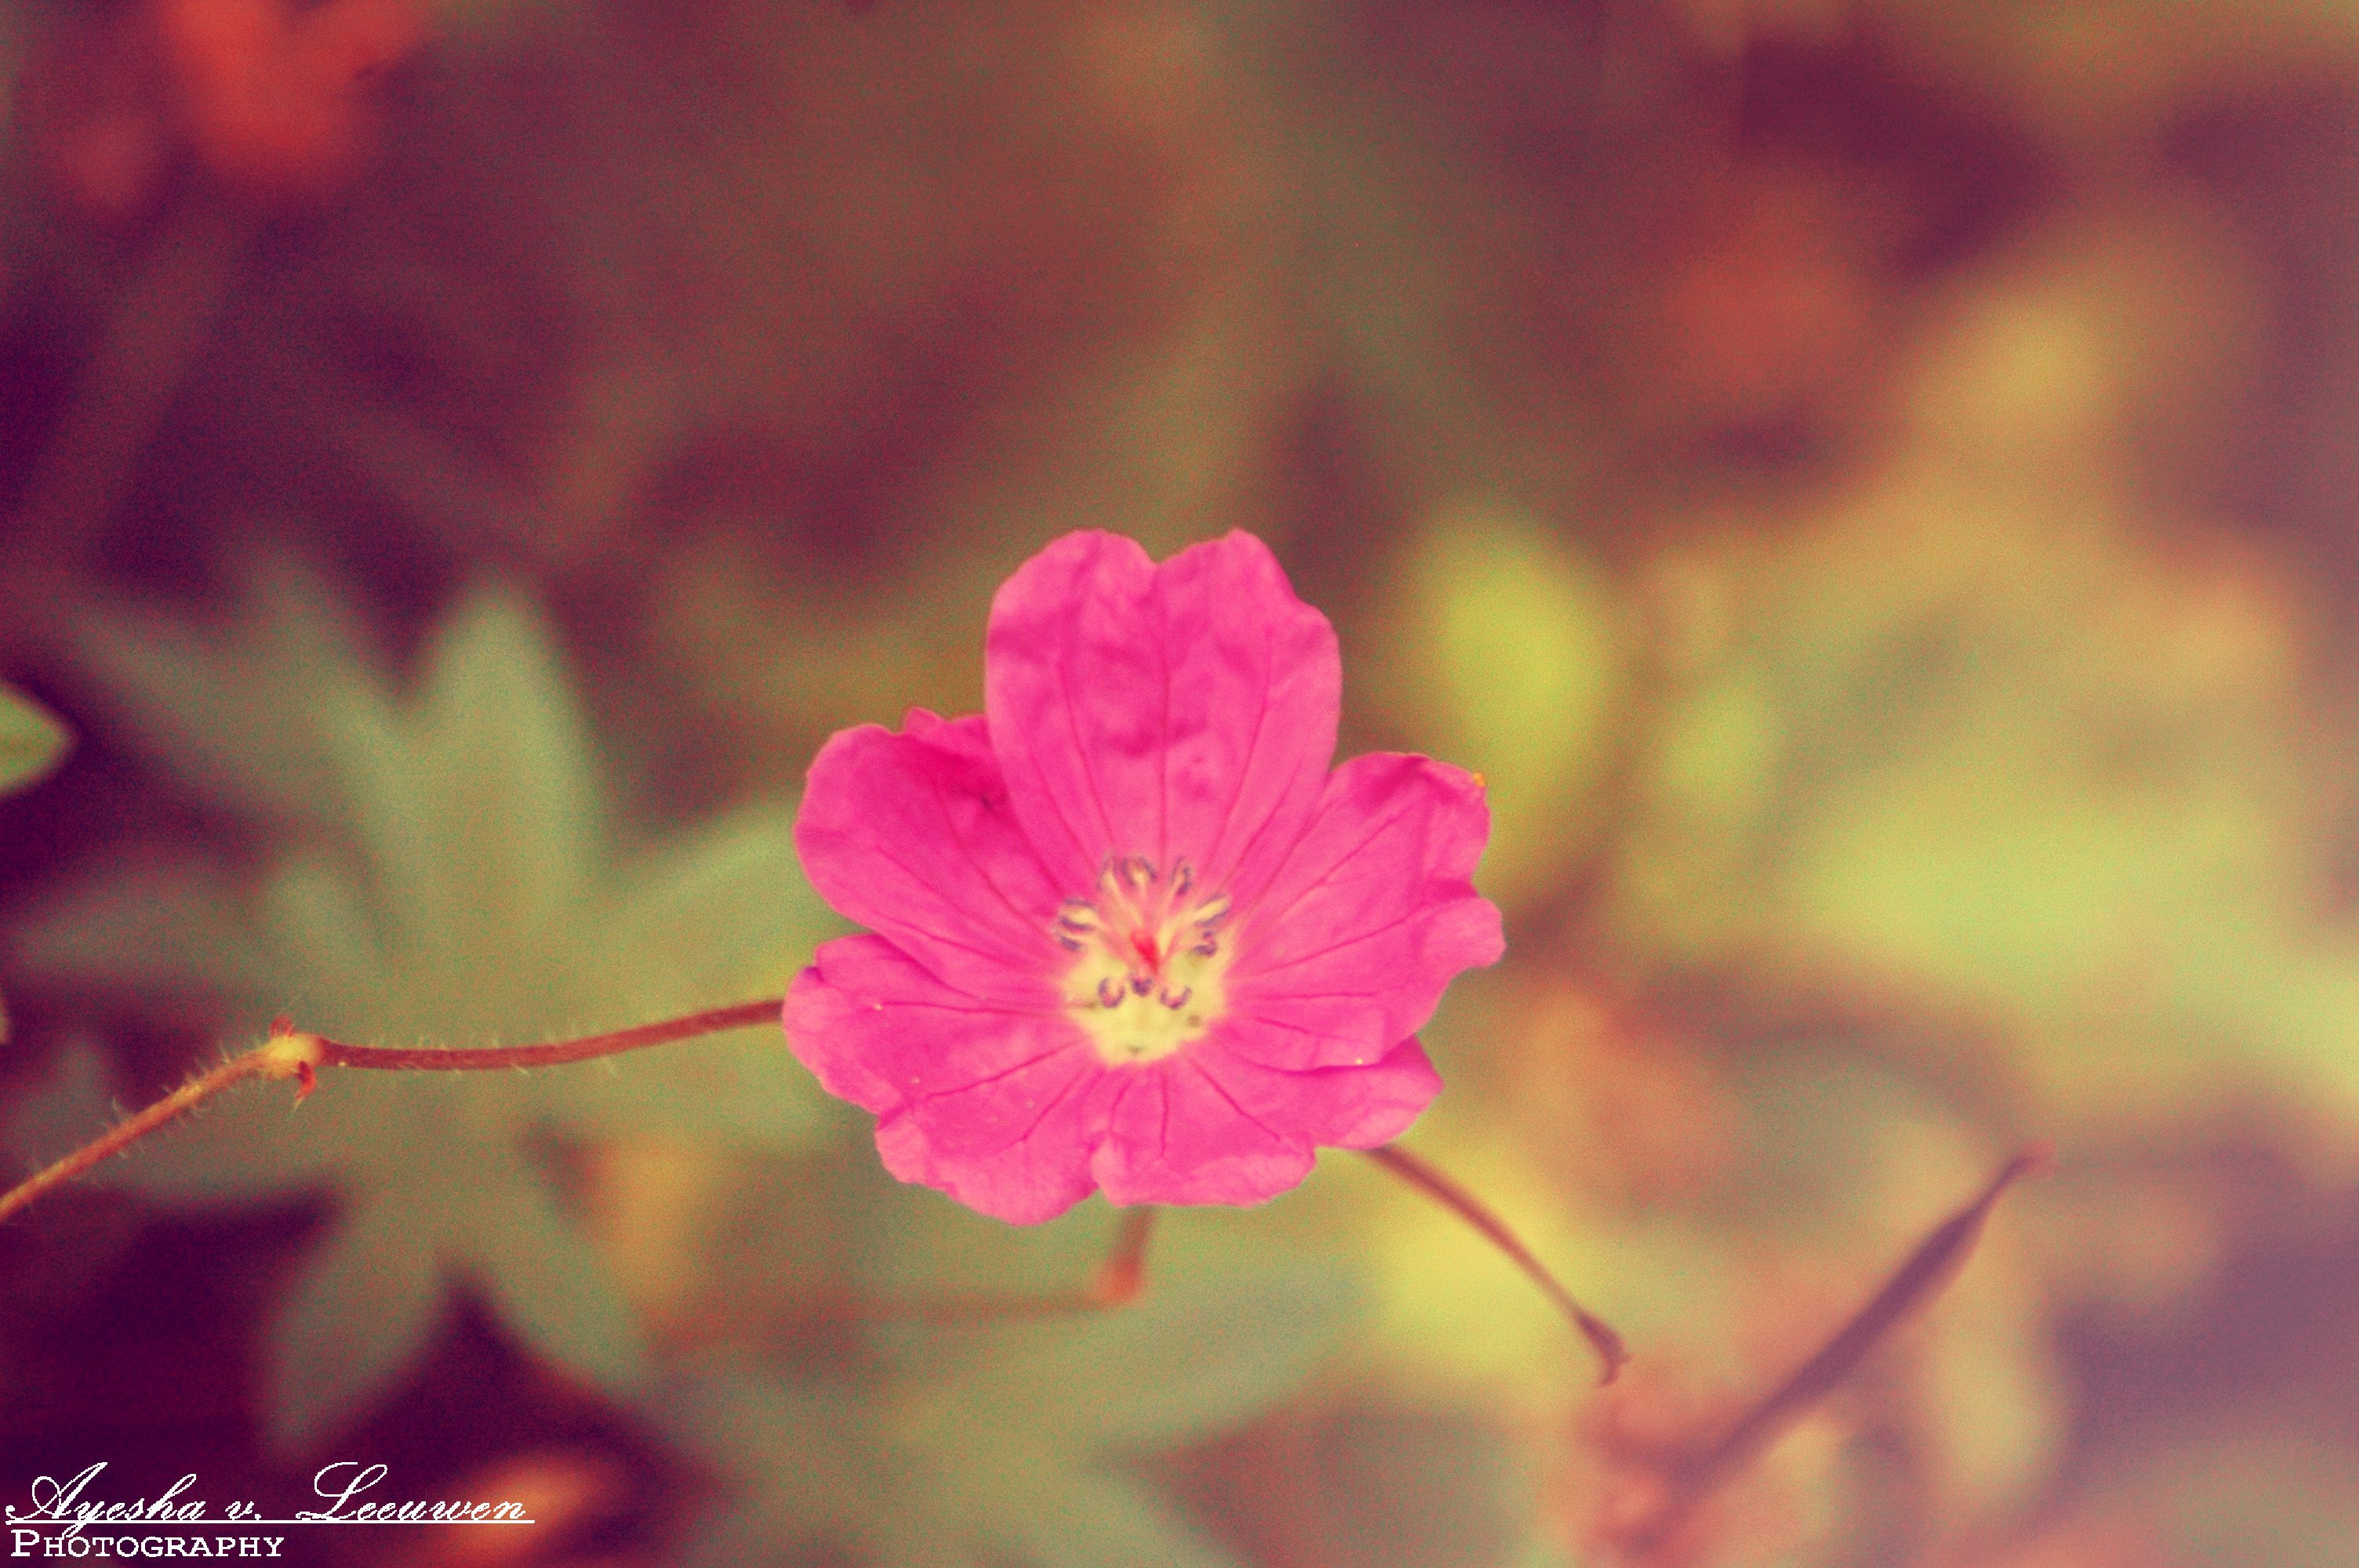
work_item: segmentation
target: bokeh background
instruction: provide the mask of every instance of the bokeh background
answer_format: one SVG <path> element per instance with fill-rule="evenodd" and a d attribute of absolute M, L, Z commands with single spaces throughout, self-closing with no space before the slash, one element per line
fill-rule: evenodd
<path fill-rule="evenodd" d="M 14 1174 L 288 1014 L 342 1038 L 528 1041 L 775 991 L 834 926 L 799 880 L 787 834 L 802 769 L 835 727 L 976 707 L 989 592 L 1049 537 L 1103 526 L 1165 552 L 1236 526 L 1262 535 L 1343 636 L 1346 750 L 1427 750 L 1487 775 L 1510 957 L 1454 988 L 1427 1040 L 1451 1087 L 1409 1141 L 1487 1196 L 1637 1348 L 1610 1391 L 1537 1292 L 1462 1227 L 1349 1155 L 1266 1208 L 1168 1216 L 1145 1304 L 1098 1321 L 887 1328 L 853 1305 L 878 1293 L 1070 1288 L 1113 1233 L 1103 1204 L 1020 1233 L 883 1176 L 860 1115 L 826 1104 L 769 1033 L 528 1078 L 330 1080 L 299 1113 L 256 1087 L 0 1230 L 0 1497 L 103 1459 L 106 1492 L 303 1504 L 322 1464 L 387 1464 L 381 1497 L 523 1499 L 531 1530 L 293 1531 L 288 1558 L 337 1564 L 1522 1565 L 2321 1568 L 2359 1561 L 2359 12 L 2315 0 L 7 0 L 0 320 L 0 674 L 71 732 L 64 759 L 0 803 L 0 1107 Z M 1947 1291 L 1666 1543 L 1641 1539 L 1666 1477 L 1810 1354 L 2016 1147 L 2055 1146 Z M 29 773 L 41 731 L 13 713 L 0 736 Z"/>

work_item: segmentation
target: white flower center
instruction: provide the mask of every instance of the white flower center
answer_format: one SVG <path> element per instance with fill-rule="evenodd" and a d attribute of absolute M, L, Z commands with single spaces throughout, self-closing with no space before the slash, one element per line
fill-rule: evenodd
<path fill-rule="evenodd" d="M 1073 958 L 1061 988 L 1068 1008 L 1110 1065 L 1139 1064 L 1167 1056 L 1203 1035 L 1226 1011 L 1223 979 L 1232 957 L 1225 929 L 1233 910 L 1225 892 L 1200 901 L 1193 898 L 1193 869 L 1183 860 L 1166 876 L 1144 856 L 1108 860 L 1100 873 L 1096 899 L 1066 899 L 1050 930 L 1056 940 Z"/>

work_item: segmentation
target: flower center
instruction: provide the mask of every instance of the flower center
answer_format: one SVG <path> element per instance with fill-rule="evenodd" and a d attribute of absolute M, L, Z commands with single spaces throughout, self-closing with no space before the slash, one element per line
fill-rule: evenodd
<path fill-rule="evenodd" d="M 1226 892 L 1197 901 L 1191 866 L 1182 860 L 1166 876 L 1146 857 L 1131 856 L 1104 863 L 1094 899 L 1070 898 L 1061 904 L 1050 933 L 1072 959 L 1062 987 L 1067 1006 L 1109 1065 L 1138 1064 L 1167 1056 L 1203 1035 L 1226 1011 L 1223 979 L 1231 957 L 1224 933 L 1233 907 Z"/>

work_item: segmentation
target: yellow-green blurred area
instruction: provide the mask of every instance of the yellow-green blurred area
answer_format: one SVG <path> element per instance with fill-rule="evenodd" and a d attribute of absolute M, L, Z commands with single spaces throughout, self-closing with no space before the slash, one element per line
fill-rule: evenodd
<path fill-rule="evenodd" d="M 1067 529 L 1111 528 L 1162 555 L 1234 527 L 1259 533 L 1343 633 L 1346 751 L 1423 750 L 1485 776 L 1508 958 L 1455 986 L 1426 1038 L 1449 1087 L 1407 1141 L 1493 1204 L 1636 1351 L 1610 1390 L 1542 1295 L 1451 1217 L 1344 1153 L 1266 1209 L 1166 1214 L 1141 1305 L 1094 1320 L 879 1325 L 880 1298 L 1071 1289 L 1114 1234 L 1103 1204 L 1017 1232 L 883 1174 L 862 1116 L 825 1101 L 772 1033 L 480 1085 L 332 1073 L 299 1112 L 258 1087 L 0 1228 L 0 1501 L 102 1459 L 115 1499 L 199 1473 L 204 1496 L 299 1508 L 326 1462 L 386 1463 L 386 1496 L 526 1500 L 531 1530 L 290 1530 L 289 1559 L 339 1564 L 1362 1568 L 2329 1568 L 2359 1549 L 2359 10 L 2310 0 L 5 0 L 0 14 L 0 674 L 24 740 L 0 813 L 0 1137 L 11 1178 L 257 1035 L 269 1018 L 390 1044 L 538 1040 L 775 992 L 836 925 L 799 880 L 787 833 L 804 767 L 837 727 L 978 708 L 988 598 L 1012 567 Z M 1652 1548 L 1644 1523 L 1687 1465 L 1825 1341 L 2018 1148 L 2046 1142 L 2054 1167 L 2010 1194 L 1951 1283 Z"/>

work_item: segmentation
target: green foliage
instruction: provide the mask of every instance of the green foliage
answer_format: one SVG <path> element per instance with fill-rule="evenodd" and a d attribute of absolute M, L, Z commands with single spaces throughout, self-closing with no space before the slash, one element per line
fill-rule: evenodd
<path fill-rule="evenodd" d="M 777 989 L 833 924 L 799 878 L 785 807 L 756 806 L 618 862 L 590 738 L 545 631 L 522 602 L 496 589 L 472 593 L 431 641 L 413 697 L 397 699 L 334 630 L 348 619 L 283 572 L 229 639 L 93 618 L 84 649 L 140 737 L 191 784 L 283 824 L 288 841 L 256 885 L 204 860 L 139 860 L 75 891 L 38 917 L 17 944 L 23 973 L 141 991 L 196 989 L 223 998 L 245 1023 L 285 1010 L 306 1028 L 353 1043 L 520 1043 L 605 1028 Z M 795 1147 L 813 1134 L 816 1098 L 774 1031 L 535 1074 L 334 1073 L 292 1114 L 284 1093 L 249 1089 L 112 1167 L 114 1180 L 179 1202 L 220 1202 L 310 1189 L 333 1192 L 340 1217 L 280 1303 L 267 1338 L 270 1433 L 286 1448 L 314 1441 L 379 1397 L 434 1336 L 449 1284 L 470 1283 L 523 1345 L 618 1395 L 642 1381 L 644 1353 L 623 1300 L 546 1166 L 554 1146 L 639 1131 Z"/>
<path fill-rule="evenodd" d="M 1603 820 L 1599 786 L 1614 754 L 1615 721 L 1627 699 L 1628 672 L 1620 611 L 1598 569 L 1515 508 L 1460 503 L 1435 516 L 1403 564 L 1396 666 L 1376 681 L 1382 697 L 1408 721 L 1417 746 L 1485 777 L 1494 829 L 1478 880 L 1484 892 L 1511 910 L 1549 892 L 1591 847 Z"/>
<path fill-rule="evenodd" d="M 47 774 L 62 757 L 71 739 L 62 725 L 38 705 L 13 689 L 0 686 L 0 793 L 21 788 Z"/>
<path fill-rule="evenodd" d="M 1356 1294 L 1346 1279 L 1322 1265 L 1294 1263 L 1254 1269 L 1195 1267 L 1157 1284 L 1138 1304 L 1094 1319 L 888 1336 L 867 1376 L 795 1383 L 740 1359 L 710 1361 L 683 1370 L 667 1384 L 657 1414 L 689 1446 L 707 1452 L 734 1479 L 734 1496 L 709 1522 L 690 1561 L 710 1564 L 772 1560 L 794 1547 L 832 1543 L 882 1563 L 938 1565 L 1023 1564 L 1030 1568 L 1225 1568 L 1234 1559 L 1156 1498 L 1121 1462 L 1184 1446 L 1239 1425 L 1287 1397 L 1339 1343 L 1356 1314 Z"/>
<path fill-rule="evenodd" d="M 62 725 L 38 704 L 13 689 L 0 686 L 0 794 L 21 788 L 46 775 L 62 757 L 71 739 Z M 10 1023 L 4 1002 L 0 1002 L 0 1042 L 7 1041 Z"/>
<path fill-rule="evenodd" d="M 2274 1568 L 2330 1568 L 2347 1560 L 2359 1529 L 2359 1466 L 2348 1446 L 2295 1440 L 2271 1428 L 2270 1412 L 2262 1412 L 2248 1433 L 2224 1433 L 2200 1445 L 2190 1443 L 2148 1461 L 2133 1483 L 2139 1512 L 2154 1521 L 2152 1533 L 2172 1549 L 2171 1561 L 2191 1563 L 2269 1563 Z"/>
<path fill-rule="evenodd" d="M 2359 1061 L 2348 1041 L 2359 994 L 2359 929 L 2310 914 L 2322 907 L 2335 766 L 2298 693 L 2290 636 L 2278 608 L 2250 582 L 2173 570 L 2126 527 L 2103 516 L 2033 525 L 1966 492 L 1879 496 L 1830 534 L 1745 564 L 1743 613 L 1718 663 L 1673 701 L 1642 779 L 1638 829 L 1621 849 L 1615 919 L 1629 944 L 1671 968 L 1740 964 L 1770 986 L 1833 974 L 1904 979 L 1998 1020 L 2026 1047 L 2015 1058 L 2048 1130 L 2114 1137 L 2148 1120 L 2198 1116 L 2237 1086 L 2359 1119 Z"/>

